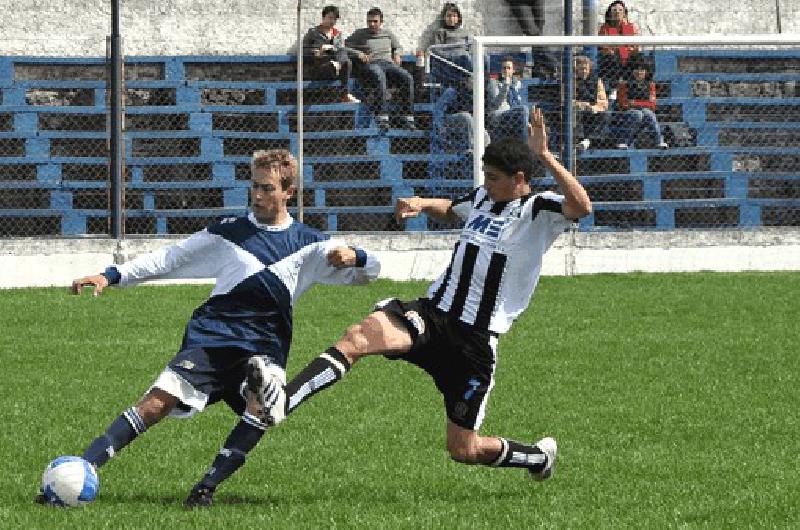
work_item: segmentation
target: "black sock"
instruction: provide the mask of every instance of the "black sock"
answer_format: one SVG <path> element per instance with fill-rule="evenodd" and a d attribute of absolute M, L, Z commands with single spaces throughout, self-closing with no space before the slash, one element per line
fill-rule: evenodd
<path fill-rule="evenodd" d="M 350 367 L 348 360 L 336 347 L 330 347 L 322 354 L 313 360 L 296 376 L 288 383 L 285 389 L 287 398 L 286 409 L 287 414 L 292 411 L 300 404 L 315 394 L 342 379 Z"/>
<path fill-rule="evenodd" d="M 255 447 L 265 432 L 266 426 L 262 421 L 252 414 L 245 412 L 239 422 L 230 433 L 222 448 L 215 458 L 209 471 L 205 474 L 200 483 L 205 487 L 214 488 L 235 473 L 245 462 L 247 454 Z"/>
<path fill-rule="evenodd" d="M 543 469 L 547 461 L 547 457 L 544 452 L 534 446 L 525 445 L 515 441 L 502 438 L 499 438 L 502 445 L 500 453 L 495 461 L 492 462 L 488 465 L 499 467 L 518 467 L 527 468 L 533 472 L 538 472 Z"/>
<path fill-rule="evenodd" d="M 83 454 L 84 459 L 98 467 L 104 464 L 119 451 L 128 445 L 139 435 L 145 432 L 147 427 L 135 407 L 130 407 L 114 420 L 104 433 L 93 441 Z"/>

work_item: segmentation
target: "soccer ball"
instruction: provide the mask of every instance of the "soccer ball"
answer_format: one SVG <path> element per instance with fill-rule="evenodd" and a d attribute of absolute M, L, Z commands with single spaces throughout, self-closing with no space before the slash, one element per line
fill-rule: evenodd
<path fill-rule="evenodd" d="M 74 456 L 61 456 L 49 463 L 44 472 L 42 478 L 41 491 L 48 503 L 59 506 L 66 507 L 80 506 L 88 503 L 95 499 L 99 488 L 99 478 L 93 466 L 87 461 L 80 457 Z"/>

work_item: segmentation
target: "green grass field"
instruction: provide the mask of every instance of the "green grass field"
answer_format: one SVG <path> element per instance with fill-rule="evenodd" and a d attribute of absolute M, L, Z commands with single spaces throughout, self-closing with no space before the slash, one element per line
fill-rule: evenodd
<path fill-rule="evenodd" d="M 790 527 L 799 525 L 800 384 L 800 273 L 702 274 L 644 274 L 543 278 L 531 308 L 500 343 L 498 376 L 482 431 L 531 442 L 549 433 L 559 440 L 559 461 L 553 480 L 542 483 L 531 482 L 523 471 L 461 465 L 450 461 L 444 449 L 444 416 L 440 397 L 425 374 L 411 365 L 371 357 L 355 368 L 341 384 L 311 400 L 280 426 L 269 431 L 243 469 L 219 489 L 213 509 L 187 512 L 180 506 L 192 484 L 201 476 L 237 419 L 222 403 L 189 421 L 168 420 L 152 429 L 102 469 L 99 500 L 85 508 L 65 510 L 42 507 L 31 503 L 46 462 L 61 454 L 78 454 L 108 423 L 143 393 L 179 345 L 187 316 L 210 292 L 205 286 L 147 287 L 108 291 L 100 298 L 68 296 L 65 289 L 0 290 L 0 352 L 3 370 L 0 439 L 7 483 L 0 491 L 0 528 L 348 528 L 711 527 Z M 295 315 L 295 338 L 288 372 L 291 376 L 340 335 L 346 326 L 367 313 L 374 301 L 393 295 L 408 298 L 423 294 L 426 284 L 380 281 L 367 288 L 316 288 L 302 298 Z"/>

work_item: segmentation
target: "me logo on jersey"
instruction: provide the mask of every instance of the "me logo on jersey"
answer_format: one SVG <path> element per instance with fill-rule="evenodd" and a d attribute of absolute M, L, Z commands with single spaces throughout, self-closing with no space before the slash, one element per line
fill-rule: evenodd
<path fill-rule="evenodd" d="M 508 219 L 507 218 L 491 217 L 479 214 L 469 220 L 469 221 L 465 227 L 466 229 L 494 239 L 498 239 L 501 232 Z"/>

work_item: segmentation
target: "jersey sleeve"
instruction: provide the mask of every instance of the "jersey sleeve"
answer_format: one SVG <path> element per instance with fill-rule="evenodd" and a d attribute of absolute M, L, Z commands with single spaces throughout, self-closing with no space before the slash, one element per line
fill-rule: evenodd
<path fill-rule="evenodd" d="M 205 229 L 177 243 L 137 257 L 130 261 L 116 267 L 120 275 L 119 285 L 123 286 L 138 283 L 144 280 L 170 278 L 212 278 L 216 276 L 218 265 L 216 261 L 208 258 L 210 249 L 215 243 L 218 238 Z"/>
<path fill-rule="evenodd" d="M 338 269 L 328 264 L 328 253 L 337 247 L 348 246 L 344 241 L 331 239 L 317 242 L 310 246 L 303 260 L 298 274 L 297 285 L 294 295 L 295 299 L 315 283 L 334 285 L 358 285 L 365 284 L 377 278 L 381 267 L 380 262 L 376 254 L 356 247 L 357 261 L 357 266 Z"/>
<path fill-rule="evenodd" d="M 475 208 L 476 200 L 479 194 L 486 193 L 481 186 L 473 189 L 470 193 L 455 199 L 451 202 L 450 210 L 461 219 L 464 220 L 468 218 L 472 210 Z"/>
<path fill-rule="evenodd" d="M 530 215 L 533 222 L 540 218 L 553 234 L 559 234 L 571 226 L 573 221 L 564 215 L 563 210 L 564 196 L 550 191 L 547 191 L 534 196 L 533 200 L 529 202 L 531 210 Z"/>

